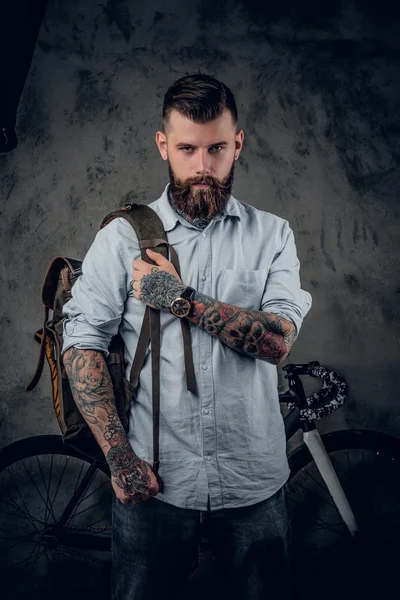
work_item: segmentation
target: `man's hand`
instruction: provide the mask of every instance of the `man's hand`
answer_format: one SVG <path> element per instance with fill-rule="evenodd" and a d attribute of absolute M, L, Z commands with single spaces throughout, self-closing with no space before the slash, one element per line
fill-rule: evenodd
<path fill-rule="evenodd" d="M 157 265 L 151 265 L 142 259 L 138 259 L 132 262 L 133 267 L 131 284 L 134 295 L 134 297 L 147 305 L 158 309 L 169 308 L 172 301 L 181 294 L 186 287 L 182 282 L 171 262 L 157 252 L 147 249 L 147 254 Z"/>
<path fill-rule="evenodd" d="M 115 475 L 111 470 L 111 480 L 112 486 L 117 497 L 123 504 L 139 504 L 140 502 L 149 500 L 152 496 L 156 496 L 159 492 L 159 486 L 155 475 L 149 463 L 143 460 L 134 461 L 134 462 L 125 468 L 116 470 Z"/>

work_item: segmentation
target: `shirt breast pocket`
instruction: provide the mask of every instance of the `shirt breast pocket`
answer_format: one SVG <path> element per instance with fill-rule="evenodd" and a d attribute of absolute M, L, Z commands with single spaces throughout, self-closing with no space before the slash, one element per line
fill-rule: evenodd
<path fill-rule="evenodd" d="M 267 277 L 267 270 L 242 270 L 226 269 L 221 272 L 219 279 L 217 300 L 243 308 L 247 308 L 260 310 L 264 290 Z"/>

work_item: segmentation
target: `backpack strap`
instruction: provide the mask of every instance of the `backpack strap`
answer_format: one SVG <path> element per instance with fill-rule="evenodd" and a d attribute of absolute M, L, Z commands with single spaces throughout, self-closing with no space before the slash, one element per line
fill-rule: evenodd
<path fill-rule="evenodd" d="M 181 319 L 181 326 L 184 348 L 184 357 L 187 386 L 187 390 L 195 394 L 197 393 L 196 385 L 196 381 L 194 369 L 192 350 L 191 337 L 189 321 L 186 319 Z M 169 243 L 168 245 L 170 252 L 170 259 L 180 278 L 181 274 L 179 260 L 175 250 Z M 163 243 L 163 240 L 143 240 L 139 242 L 140 249 L 152 248 L 154 243 L 154 250 L 159 244 Z"/>
<path fill-rule="evenodd" d="M 29 391 L 33 390 L 36 386 L 42 374 L 46 352 L 46 326 L 48 322 L 49 314 L 49 310 L 53 309 L 54 301 L 58 285 L 60 272 L 64 279 L 63 270 L 66 266 L 73 276 L 79 276 L 81 272 L 81 261 L 61 256 L 57 256 L 51 262 L 46 272 L 42 286 L 41 294 L 44 307 L 44 314 L 43 327 L 34 334 L 35 340 L 40 343 L 39 357 L 36 369 L 32 379 L 25 389 Z M 68 293 L 70 285 L 66 286 L 64 282 L 65 289 Z"/>
<path fill-rule="evenodd" d="M 169 244 L 163 224 L 157 213 L 147 205 L 127 204 L 119 210 L 111 212 L 102 220 L 101 229 L 114 219 L 120 217 L 125 218 L 132 226 L 137 236 L 141 253 L 141 258 L 150 264 L 156 264 L 147 256 L 146 249 L 151 248 L 168 258 L 168 248 L 170 252 L 170 259 L 179 276 L 181 276 L 179 260 L 174 248 Z M 197 390 L 193 359 L 189 321 L 181 318 L 181 326 L 183 341 L 186 378 L 188 391 L 196 394 Z M 130 381 L 136 388 L 137 381 L 144 362 L 147 348 L 150 341 L 150 326 L 149 319 L 144 318 L 130 375 Z"/>
<path fill-rule="evenodd" d="M 160 401 L 160 355 L 161 351 L 160 318 L 160 310 L 146 306 L 144 317 L 134 358 L 132 364 L 130 376 L 130 381 L 135 389 L 144 361 L 148 345 L 151 344 L 152 384 L 153 436 L 153 464 L 152 469 L 159 481 L 161 490 L 162 483 L 158 475 L 159 461 L 159 423 Z M 126 219 L 132 226 L 137 236 L 141 253 L 141 258 L 150 264 L 156 264 L 147 256 L 146 249 L 151 248 L 168 258 L 168 248 L 171 255 L 171 261 L 180 277 L 180 267 L 178 257 L 173 247 L 169 244 L 163 224 L 155 211 L 146 205 L 128 204 L 121 209 L 108 214 L 102 221 L 101 228 L 105 226 L 114 219 L 121 217 Z M 190 334 L 190 325 L 186 319 L 182 319 L 181 324 L 184 348 L 185 367 L 187 383 L 187 389 L 193 393 L 197 393 Z"/>
<path fill-rule="evenodd" d="M 49 309 L 46 305 L 44 308 L 43 328 L 35 332 L 34 337 L 40 344 L 39 356 L 37 366 L 34 374 L 32 379 L 25 389 L 27 391 L 33 390 L 36 386 L 41 377 L 44 365 L 45 353 L 45 345 L 46 341 L 45 338 L 46 324 L 48 320 L 49 313 Z"/>

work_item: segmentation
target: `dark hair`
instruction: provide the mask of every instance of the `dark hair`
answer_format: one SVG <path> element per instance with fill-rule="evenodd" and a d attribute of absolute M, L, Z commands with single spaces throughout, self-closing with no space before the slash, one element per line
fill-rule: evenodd
<path fill-rule="evenodd" d="M 232 116 L 232 120 L 235 127 L 237 126 L 238 117 L 236 103 L 233 95 L 230 89 L 224 84 L 213 77 L 202 73 L 196 73 L 187 75 L 179 79 L 172 84 L 167 91 L 164 97 L 162 116 L 165 130 L 168 126 L 171 112 L 175 110 L 184 116 L 199 124 L 205 123 L 218 117 L 223 113 L 224 109 L 228 109 Z"/>

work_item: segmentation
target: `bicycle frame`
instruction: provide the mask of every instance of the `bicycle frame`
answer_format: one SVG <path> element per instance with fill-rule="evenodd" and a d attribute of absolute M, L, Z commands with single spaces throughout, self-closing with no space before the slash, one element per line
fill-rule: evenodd
<path fill-rule="evenodd" d="M 339 513 L 353 538 L 359 533 L 359 528 L 353 512 L 348 501 L 316 426 L 314 421 L 311 422 L 300 419 L 300 410 L 307 407 L 306 395 L 301 381 L 298 374 L 290 369 L 291 365 L 288 365 L 288 371 L 289 391 L 279 395 L 280 402 L 294 402 L 295 406 L 284 418 L 285 431 L 287 442 L 300 428 L 303 432 L 303 440 L 310 452 L 321 476 L 326 485 L 334 503 Z M 303 365 L 293 365 L 295 367 L 300 367 Z"/>

